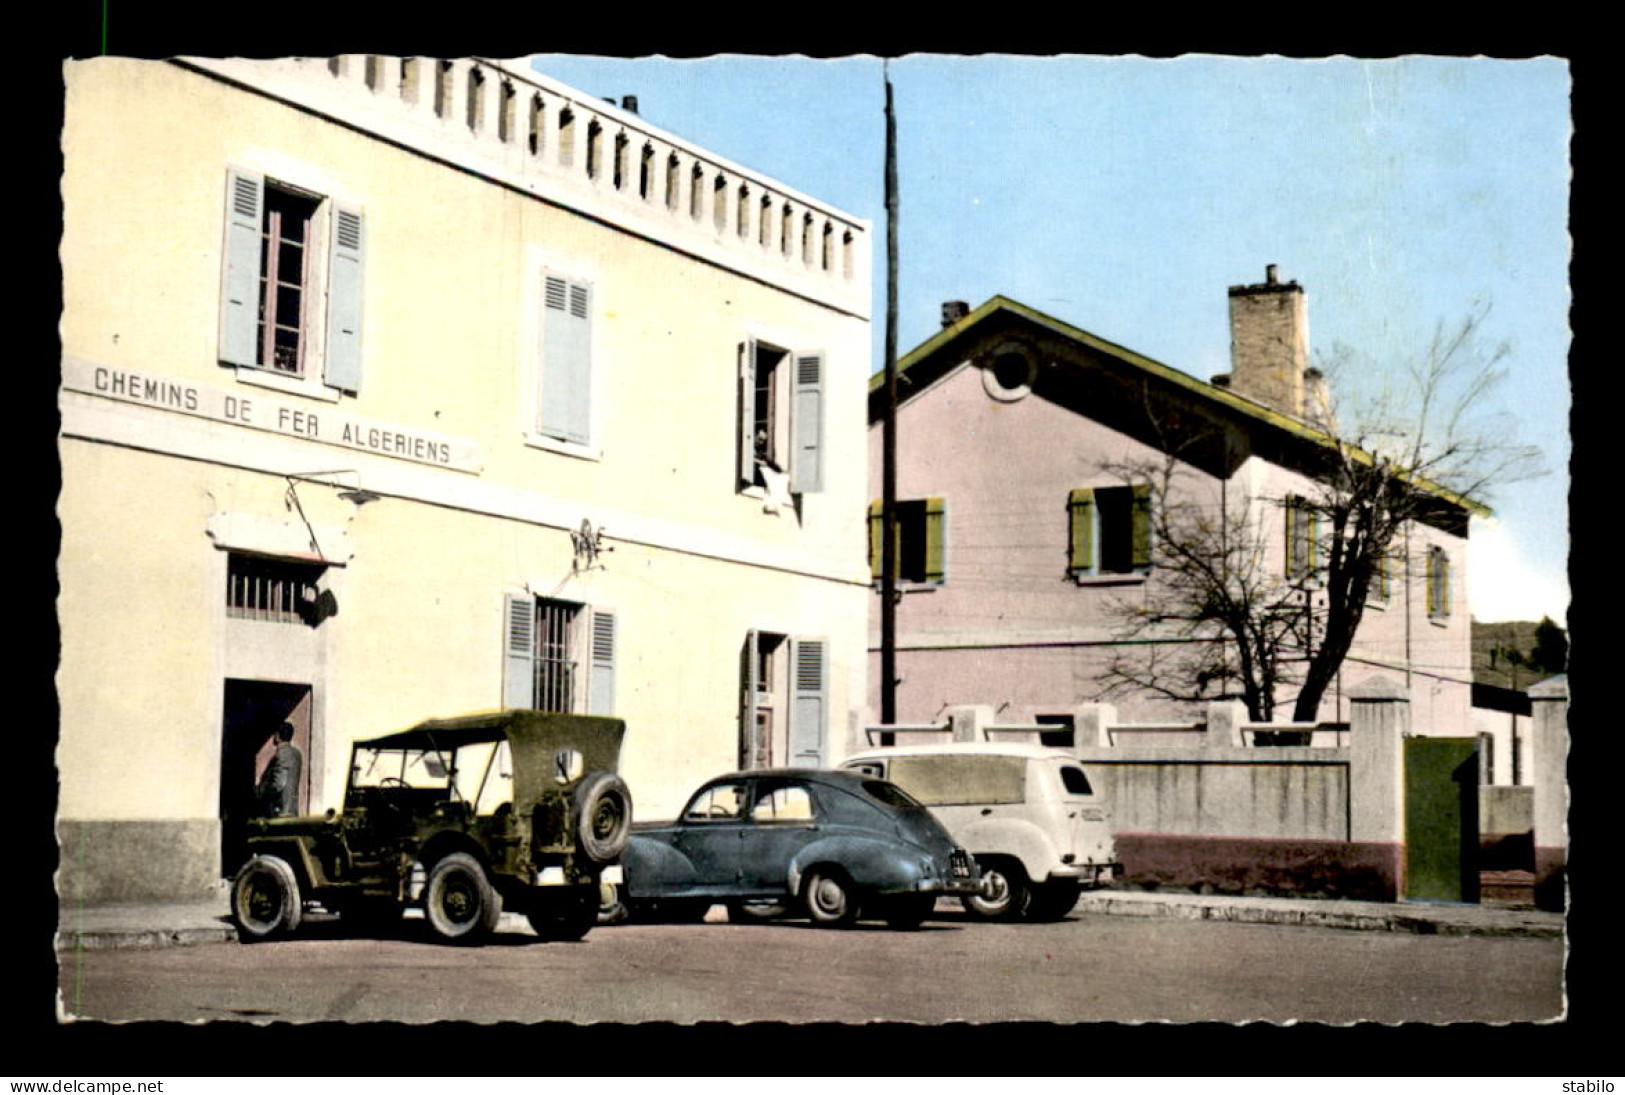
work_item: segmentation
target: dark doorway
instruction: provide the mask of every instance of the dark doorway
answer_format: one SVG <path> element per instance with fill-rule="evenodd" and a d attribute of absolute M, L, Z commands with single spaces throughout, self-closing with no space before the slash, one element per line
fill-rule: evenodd
<path fill-rule="evenodd" d="M 299 813 L 309 811 L 311 768 L 310 732 L 312 688 L 307 684 L 227 679 L 224 690 L 219 807 L 222 833 L 221 862 L 223 875 L 230 877 L 246 858 L 244 828 L 246 820 L 262 812 L 255 794 L 256 785 L 275 751 L 277 731 L 285 721 L 295 726 L 293 742 L 305 758 L 299 796 Z"/>

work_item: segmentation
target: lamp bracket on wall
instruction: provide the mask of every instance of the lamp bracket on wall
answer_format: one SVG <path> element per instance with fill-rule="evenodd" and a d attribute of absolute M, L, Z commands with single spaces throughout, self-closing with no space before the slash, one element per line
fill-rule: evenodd
<path fill-rule="evenodd" d="M 583 519 L 580 528 L 570 533 L 574 555 L 572 569 L 575 574 L 602 567 L 600 556 L 613 550 L 613 546 L 603 543 L 604 531 L 601 527 L 595 529 L 587 519 Z"/>

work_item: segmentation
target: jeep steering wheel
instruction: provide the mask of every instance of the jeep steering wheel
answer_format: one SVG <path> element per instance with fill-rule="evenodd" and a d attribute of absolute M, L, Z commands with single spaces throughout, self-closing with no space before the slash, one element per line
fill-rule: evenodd
<path fill-rule="evenodd" d="M 398 777 L 384 777 L 379 782 L 377 786 L 381 789 L 391 787 L 397 787 L 408 790 L 412 789 L 410 784 Z"/>

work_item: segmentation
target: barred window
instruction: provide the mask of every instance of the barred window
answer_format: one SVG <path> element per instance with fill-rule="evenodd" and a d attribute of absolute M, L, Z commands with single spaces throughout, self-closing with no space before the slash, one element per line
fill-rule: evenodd
<path fill-rule="evenodd" d="M 283 623 L 304 623 L 315 627 L 320 621 L 317 610 L 321 594 L 318 585 L 323 569 L 320 565 L 231 552 L 228 559 L 226 606 L 228 617 Z"/>

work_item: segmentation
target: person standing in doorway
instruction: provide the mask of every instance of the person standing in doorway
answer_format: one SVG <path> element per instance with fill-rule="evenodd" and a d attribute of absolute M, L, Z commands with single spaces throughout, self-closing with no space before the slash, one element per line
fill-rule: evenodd
<path fill-rule="evenodd" d="M 302 753 L 292 742 L 295 730 L 292 724 L 284 722 L 278 731 L 276 749 L 259 782 L 256 793 L 264 814 L 271 817 L 292 816 L 298 812 L 303 763 Z"/>

